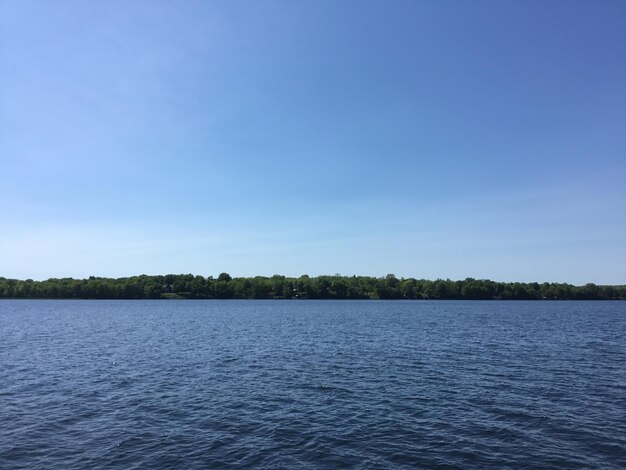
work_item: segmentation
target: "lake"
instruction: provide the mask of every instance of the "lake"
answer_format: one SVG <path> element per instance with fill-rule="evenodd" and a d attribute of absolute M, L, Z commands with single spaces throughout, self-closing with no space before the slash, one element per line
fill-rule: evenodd
<path fill-rule="evenodd" d="M 0 469 L 147 468 L 486 468 L 626 468 L 626 302 L 300 301 L 48 301 L 0 300 Z"/>

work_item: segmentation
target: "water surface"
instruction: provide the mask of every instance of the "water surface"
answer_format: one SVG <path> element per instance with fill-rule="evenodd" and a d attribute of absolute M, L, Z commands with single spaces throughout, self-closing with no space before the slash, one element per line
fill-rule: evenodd
<path fill-rule="evenodd" d="M 626 464 L 626 302 L 311 301 L 4 301 L 0 301 L 0 468 L 152 468 L 482 468 L 489 466 L 516 468 L 624 468 Z"/>

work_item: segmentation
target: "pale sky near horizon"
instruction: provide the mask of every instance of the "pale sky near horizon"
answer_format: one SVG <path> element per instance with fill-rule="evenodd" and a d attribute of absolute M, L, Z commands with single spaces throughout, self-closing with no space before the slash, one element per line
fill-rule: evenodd
<path fill-rule="evenodd" d="M 221 1 L 109 1 L 105 2 L 2 0 L 0 12 L 0 276 L 25 279 L 179 273 L 249 275 L 351 274 L 460 279 L 468 277 L 515 281 L 626 284 L 626 1 Z"/>

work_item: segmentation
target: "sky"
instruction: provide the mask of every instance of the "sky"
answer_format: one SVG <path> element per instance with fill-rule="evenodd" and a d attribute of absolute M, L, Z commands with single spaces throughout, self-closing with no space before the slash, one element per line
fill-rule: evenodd
<path fill-rule="evenodd" d="M 625 284 L 626 274 L 626 1 L 611 1 L 361 1 L 109 1 L 105 2 L 2 0 L 0 10 L 0 276 L 23 279 L 179 273 L 214 275 L 228 271 L 232 276 L 330 274 L 462 279 L 469 277 L 513 281 Z"/>

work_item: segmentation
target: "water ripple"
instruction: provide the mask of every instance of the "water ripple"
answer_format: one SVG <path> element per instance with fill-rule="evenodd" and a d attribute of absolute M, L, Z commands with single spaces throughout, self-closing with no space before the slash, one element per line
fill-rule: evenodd
<path fill-rule="evenodd" d="M 136 468 L 555 468 L 626 468 L 626 304 L 614 302 L 463 302 L 115 301 L 0 301 L 0 469 Z"/>

